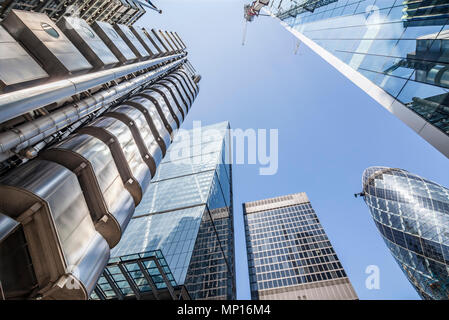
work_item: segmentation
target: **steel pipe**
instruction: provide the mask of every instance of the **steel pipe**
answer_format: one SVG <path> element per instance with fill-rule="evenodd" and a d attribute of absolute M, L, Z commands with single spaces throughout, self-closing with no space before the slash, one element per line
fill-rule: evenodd
<path fill-rule="evenodd" d="M 143 70 L 168 61 L 185 57 L 186 53 L 181 53 L 168 56 L 131 64 L 107 70 L 100 71 L 53 82 L 0 95 L 0 123 L 10 120 L 16 117 L 44 106 L 59 100 L 82 92 L 94 87 L 101 85 L 129 74 Z"/>
<path fill-rule="evenodd" d="M 95 94 L 79 102 L 71 104 L 47 115 L 32 121 L 26 123 L 6 132 L 0 133 L 0 152 L 6 152 L 14 148 L 19 151 L 40 141 L 46 138 L 65 127 L 70 125 L 105 106 L 134 89 L 174 69 L 183 63 L 187 58 L 183 58 L 142 75 Z"/>

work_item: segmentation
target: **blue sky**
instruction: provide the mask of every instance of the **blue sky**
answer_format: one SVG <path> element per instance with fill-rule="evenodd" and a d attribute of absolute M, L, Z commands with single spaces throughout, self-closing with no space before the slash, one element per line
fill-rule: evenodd
<path fill-rule="evenodd" d="M 446 173 L 448 161 L 445 157 L 399 120 L 379 105 L 305 46 L 301 45 L 295 56 L 296 39 L 271 18 L 261 16 L 248 26 L 246 46 L 241 45 L 243 29 L 243 4 L 249 1 L 231 0 L 154 0 L 164 12 L 162 16 L 150 11 L 137 23 L 146 26 L 177 31 L 188 47 L 190 61 L 202 76 L 200 93 L 183 126 L 187 129 L 192 128 L 192 121 L 201 120 L 204 125 L 229 120 L 232 128 L 279 129 L 279 168 L 276 175 L 260 177 L 258 165 L 233 165 L 233 182 L 236 246 L 237 289 L 239 299 L 250 299 L 241 203 L 290 193 L 303 192 L 307 193 L 360 299 L 418 299 L 419 297 L 400 270 L 380 236 L 362 199 L 355 199 L 353 194 L 361 190 L 361 174 L 366 167 L 377 165 L 402 168 L 444 185 L 449 186 L 449 177 Z M 365 286 L 367 265 L 377 265 L 380 269 L 380 290 L 368 290 Z"/>

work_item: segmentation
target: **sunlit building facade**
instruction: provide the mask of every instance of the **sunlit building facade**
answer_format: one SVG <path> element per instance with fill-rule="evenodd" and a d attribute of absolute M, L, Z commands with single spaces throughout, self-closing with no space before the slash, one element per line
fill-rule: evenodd
<path fill-rule="evenodd" d="M 298 193 L 267 199 L 244 203 L 243 207 L 251 296 L 252 300 L 284 299 L 293 300 L 350 300 L 358 298 L 343 267 L 305 193 Z"/>
<path fill-rule="evenodd" d="M 282 24 L 300 40 L 392 113 L 400 119 L 445 155 L 449 158 L 449 14 L 449 1 L 363 0 L 272 0 L 268 8 L 271 13 L 280 19 Z"/>
<path fill-rule="evenodd" d="M 235 299 L 236 292 L 235 277 L 232 190 L 232 173 L 229 159 L 230 153 L 228 122 L 223 122 L 215 125 L 207 126 L 180 133 L 169 148 L 140 204 L 137 208 L 121 241 L 111 252 L 111 264 L 124 260 L 123 264 L 134 256 L 146 257 L 148 252 L 160 251 L 160 265 L 164 267 L 171 285 L 180 290 L 184 299 Z M 137 270 L 136 276 L 131 282 L 137 287 L 138 295 L 145 296 L 151 289 L 141 270 Z M 119 298 L 104 276 L 97 287 L 97 296 L 101 295 L 108 299 Z M 118 285 L 125 288 L 124 295 L 137 296 L 119 269 L 116 273 L 109 274 Z M 161 289 L 165 288 L 161 274 L 154 269 L 158 277 Z"/>
<path fill-rule="evenodd" d="M 363 173 L 363 193 L 364 199 L 370 210 L 375 223 L 389 249 L 404 273 L 422 298 L 436 300 L 449 299 L 449 189 L 404 170 L 382 167 L 370 167 Z"/>

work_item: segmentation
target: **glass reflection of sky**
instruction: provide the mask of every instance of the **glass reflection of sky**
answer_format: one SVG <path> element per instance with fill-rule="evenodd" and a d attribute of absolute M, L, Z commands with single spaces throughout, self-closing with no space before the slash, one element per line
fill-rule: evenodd
<path fill-rule="evenodd" d="M 449 189 L 401 169 L 394 169 L 383 167 L 372 167 L 365 170 L 362 181 L 365 201 L 370 209 L 373 218 L 387 245 L 403 271 L 423 299 L 449 299 Z"/>

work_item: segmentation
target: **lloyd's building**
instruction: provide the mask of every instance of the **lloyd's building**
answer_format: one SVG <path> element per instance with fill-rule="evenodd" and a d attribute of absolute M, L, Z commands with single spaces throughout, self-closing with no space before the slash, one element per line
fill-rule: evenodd
<path fill-rule="evenodd" d="M 447 157 L 449 156 L 449 2 L 445 0 L 419 1 L 400 0 L 394 1 L 372 0 L 272 0 L 267 7 L 270 13 L 281 21 L 281 24 L 301 41 L 363 90 L 390 112 L 396 116 Z"/>
<path fill-rule="evenodd" d="M 150 181 L 155 178 L 169 147 L 198 94 L 200 77 L 187 59 L 186 46 L 177 33 L 139 26 L 134 23 L 146 11 L 137 1 L 44 1 L 34 2 L 12 1 L 2 4 L 0 30 L 0 299 L 88 299 L 92 295 L 102 297 L 96 286 L 100 276 L 108 271 L 111 253 L 121 240 L 128 225 L 135 227 L 136 207 L 149 200 L 144 197 L 155 187 Z M 156 299 L 165 285 L 169 298 L 178 298 L 172 289 L 185 274 L 176 267 L 169 271 L 162 254 L 155 249 L 153 253 L 134 258 L 134 268 L 142 267 L 140 281 L 135 272 L 131 275 L 138 284 L 145 283 Z M 127 296 L 129 291 L 112 286 L 117 279 L 112 277 L 111 285 L 119 298 Z M 186 218 L 179 225 L 188 228 L 193 222 Z M 129 270 L 128 266 L 118 263 L 117 270 Z M 192 213 L 197 224 L 203 218 Z M 125 272 L 122 276 L 127 279 L 130 274 Z"/>

